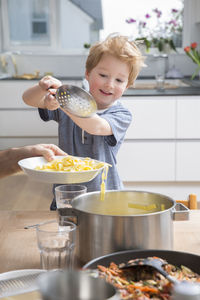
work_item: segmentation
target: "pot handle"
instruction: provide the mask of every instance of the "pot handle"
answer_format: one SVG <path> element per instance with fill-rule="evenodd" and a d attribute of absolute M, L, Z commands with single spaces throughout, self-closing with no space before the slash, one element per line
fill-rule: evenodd
<path fill-rule="evenodd" d="M 59 217 L 61 217 L 62 220 L 62 217 L 69 217 L 68 220 L 72 222 L 77 225 L 78 225 L 78 214 L 76 210 L 70 207 L 64 207 L 66 208 L 61 208 L 57 209 Z"/>
<path fill-rule="evenodd" d="M 181 203 L 176 203 L 176 204 L 172 211 L 173 216 L 173 220 L 178 221 L 190 220 L 189 219 L 189 210 L 186 206 Z"/>

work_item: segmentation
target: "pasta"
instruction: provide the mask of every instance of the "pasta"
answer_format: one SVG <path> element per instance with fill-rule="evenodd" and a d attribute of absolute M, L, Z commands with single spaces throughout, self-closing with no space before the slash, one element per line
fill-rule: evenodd
<path fill-rule="evenodd" d="M 103 201 L 105 196 L 105 182 L 107 178 L 108 171 L 110 164 L 94 160 L 88 157 L 84 158 L 69 156 L 69 155 L 63 158 L 57 159 L 56 159 L 41 166 L 37 166 L 34 170 L 39 170 L 53 172 L 79 172 L 90 171 L 99 169 L 103 168 L 102 176 L 101 191 L 100 199 Z"/>
<path fill-rule="evenodd" d="M 86 158 L 82 158 L 71 156 L 67 155 L 69 156 L 63 157 L 65 158 L 56 159 L 41 166 L 38 166 L 34 169 L 39 170 L 41 170 L 53 172 L 63 171 L 64 172 L 77 172 L 93 170 L 99 169 L 103 167 L 108 164 L 103 162 L 99 162 L 87 157 Z"/>
<path fill-rule="evenodd" d="M 107 179 L 107 177 L 109 166 L 107 165 L 106 164 L 102 173 L 102 177 L 101 190 L 101 198 L 100 196 L 101 201 L 104 201 L 105 195 L 105 182 Z"/>

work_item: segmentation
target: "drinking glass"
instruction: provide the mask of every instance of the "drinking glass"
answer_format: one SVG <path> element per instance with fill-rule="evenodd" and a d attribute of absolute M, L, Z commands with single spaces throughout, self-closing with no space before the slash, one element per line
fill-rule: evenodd
<path fill-rule="evenodd" d="M 76 221 L 73 216 L 61 216 L 59 212 L 59 209 L 66 208 L 70 208 L 72 207 L 71 204 L 72 201 L 75 197 L 80 195 L 86 193 L 87 189 L 87 187 L 83 185 L 60 185 L 55 188 L 56 203 L 58 211 L 58 217 L 60 226 L 62 226 L 63 221 L 70 221 L 76 223 Z"/>
<path fill-rule="evenodd" d="M 56 202 L 57 208 L 64 208 L 68 207 L 71 208 L 71 202 L 75 197 L 80 195 L 86 193 L 87 189 L 87 187 L 83 185 L 60 185 L 55 188 Z"/>
<path fill-rule="evenodd" d="M 74 262 L 75 243 L 76 237 L 76 225 L 72 223 L 67 221 L 63 221 L 61 229 L 56 219 L 51 221 L 48 221 L 40 224 L 36 227 L 37 239 L 38 246 L 40 253 L 40 258 L 41 268 L 46 270 L 57 269 L 72 269 Z"/>
<path fill-rule="evenodd" d="M 166 68 L 167 56 L 163 54 L 164 55 L 160 55 L 154 56 L 155 58 L 155 70 L 156 88 L 158 90 L 163 90 L 164 88 L 165 80 Z"/>

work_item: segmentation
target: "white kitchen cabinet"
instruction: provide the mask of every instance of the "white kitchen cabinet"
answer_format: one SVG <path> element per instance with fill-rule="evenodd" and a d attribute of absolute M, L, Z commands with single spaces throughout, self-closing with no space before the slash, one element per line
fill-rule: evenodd
<path fill-rule="evenodd" d="M 181 98 L 181 99 L 177 97 L 177 133 L 176 135 L 177 139 L 200 139 L 200 96 L 185 96 Z"/>
<path fill-rule="evenodd" d="M 31 80 L 26 80 L 28 81 L 22 80 L 15 80 L 17 81 L 11 80 L 1 80 L 0 83 L 1 98 L 0 103 L 0 109 L 11 109 L 18 108 L 16 109 L 23 108 L 28 108 L 28 106 L 23 102 L 22 97 L 23 92 L 30 87 L 31 87 L 37 83 L 37 81 Z"/>
<path fill-rule="evenodd" d="M 200 96 L 185 96 L 180 99 L 177 97 L 177 135 L 176 150 L 176 181 L 200 181 Z"/>
<path fill-rule="evenodd" d="M 175 181 L 175 143 L 167 141 L 142 141 L 126 140 L 121 147 L 117 157 L 118 164 L 118 168 L 121 178 L 125 181 L 135 181 L 133 182 L 142 181 Z"/>
<path fill-rule="evenodd" d="M 135 97 L 129 98 L 123 97 L 122 104 L 131 110 L 133 115 L 133 119 L 131 124 L 127 131 L 126 138 L 127 139 L 174 139 L 175 137 L 176 108 L 175 98 L 171 97 L 152 97 Z"/>
<path fill-rule="evenodd" d="M 22 101 L 22 96 L 25 90 L 31 87 L 32 87 L 38 83 L 38 80 L 0 80 L 0 86 L 1 96 L 0 105 L 0 109 L 11 109 L 18 108 L 16 109 L 23 108 L 31 108 Z M 74 81 L 76 80 L 66 81 L 66 80 L 61 83 L 66 84 L 70 84 L 74 85 L 81 86 L 81 81 Z"/>
<path fill-rule="evenodd" d="M 176 181 L 200 181 L 200 140 L 195 140 L 193 141 L 181 141 L 177 142 L 176 148 Z"/>
<path fill-rule="evenodd" d="M 27 145 L 33 145 L 41 143 L 50 144 L 48 143 L 58 144 L 58 138 L 56 137 L 0 137 L 0 150 L 4 149 L 8 149 L 14 147 L 21 147 Z"/>
<path fill-rule="evenodd" d="M 56 137 L 58 134 L 58 127 L 57 123 L 53 121 L 45 122 L 40 119 L 37 109 L 32 110 L 12 110 L 4 111 L 0 111 L 0 137 L 12 137 L 16 136 L 21 137 L 37 137 L 48 136 L 46 137 L 52 136 Z"/>
<path fill-rule="evenodd" d="M 123 181 L 175 181 L 175 141 L 176 107 L 176 100 L 172 97 L 138 97 L 136 100 L 136 97 L 129 98 L 123 97 L 122 102 L 132 113 L 133 119 L 125 137 L 125 141 L 121 147 L 118 156 L 118 166 L 119 172 Z"/>

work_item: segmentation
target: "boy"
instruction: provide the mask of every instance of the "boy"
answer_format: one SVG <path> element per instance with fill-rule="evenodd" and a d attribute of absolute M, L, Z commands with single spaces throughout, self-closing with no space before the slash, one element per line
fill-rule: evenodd
<path fill-rule="evenodd" d="M 59 104 L 53 95 L 55 91 L 61 84 L 60 80 L 47 76 L 40 80 L 39 84 L 25 91 L 23 95 L 23 99 L 25 103 L 32 106 L 39 107 L 40 117 L 45 121 L 53 120 L 58 122 L 59 126 L 59 147 L 69 154 L 75 156 L 86 157 L 107 162 L 113 166 L 109 170 L 106 185 L 106 189 L 111 190 L 123 189 L 123 186 L 117 171 L 116 162 L 116 155 L 124 139 L 126 131 L 132 120 L 132 116 L 128 109 L 124 108 L 120 102 L 118 101 L 124 92 L 135 80 L 143 64 L 144 59 L 134 42 L 130 42 L 126 36 L 109 36 L 105 41 L 96 43 L 90 50 L 86 63 L 86 67 L 85 76 L 88 81 L 90 92 L 96 101 L 98 110 L 96 114 L 88 118 L 81 118 L 64 112 L 59 108 Z M 93 181 L 85 183 L 88 192 L 93 191 L 100 190 L 101 176 L 97 176 Z M 52 201 L 51 209 L 56 209 L 55 200 Z"/>

